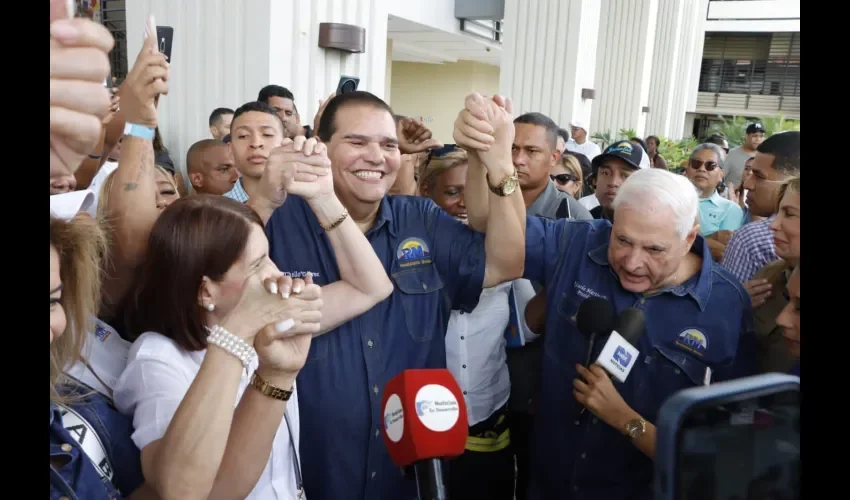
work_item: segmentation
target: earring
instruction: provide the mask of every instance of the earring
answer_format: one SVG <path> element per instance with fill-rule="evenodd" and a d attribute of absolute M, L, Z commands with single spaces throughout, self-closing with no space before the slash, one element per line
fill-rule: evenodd
<path fill-rule="evenodd" d="M 211 303 L 207 305 L 206 304 L 206 308 L 209 312 L 213 312 L 215 309 L 215 305 Z"/>

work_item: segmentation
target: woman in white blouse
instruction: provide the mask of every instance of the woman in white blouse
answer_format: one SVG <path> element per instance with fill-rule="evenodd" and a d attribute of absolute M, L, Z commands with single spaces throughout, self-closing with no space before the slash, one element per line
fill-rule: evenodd
<path fill-rule="evenodd" d="M 161 214 L 152 230 L 147 256 L 126 312 L 128 332 L 142 335 L 132 344 L 127 367 L 114 390 L 118 409 L 135 417 L 133 439 L 142 452 L 143 473 L 163 499 L 225 498 L 276 499 L 302 498 L 298 452 L 299 421 L 294 381 L 307 356 L 313 335 L 361 313 L 385 298 L 393 288 L 367 240 L 350 218 L 328 229 L 332 241 L 345 237 L 347 249 L 336 249 L 343 281 L 326 286 L 325 303 L 345 290 L 347 304 L 323 304 L 322 289 L 306 280 L 283 277 L 268 256 L 268 245 L 259 216 L 246 205 L 220 196 L 200 195 L 178 200 Z M 371 274 L 371 283 L 345 283 L 349 262 L 341 262 L 350 251 L 361 254 L 357 265 Z M 323 312 L 326 307 L 336 308 L 335 312 Z"/>

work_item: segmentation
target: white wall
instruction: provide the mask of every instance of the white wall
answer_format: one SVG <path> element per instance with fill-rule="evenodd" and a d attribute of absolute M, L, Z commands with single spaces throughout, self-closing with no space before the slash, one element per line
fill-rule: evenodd
<path fill-rule="evenodd" d="M 581 88 L 593 88 L 596 59 L 596 34 L 599 26 L 600 0 L 506 0 L 505 11 L 504 40 L 499 87 L 500 93 L 511 96 L 514 102 L 514 114 L 535 111 L 546 114 L 564 128 L 573 117 L 590 121 L 591 101 L 581 99 Z"/>
<path fill-rule="evenodd" d="M 641 110 L 649 101 L 649 87 L 658 15 L 659 0 L 626 1 L 612 0 L 603 0 L 598 35 L 599 39 L 597 52 L 595 80 L 596 97 L 593 103 L 593 114 L 590 133 L 610 131 L 615 134 L 621 129 L 634 129 L 639 136 L 644 136 L 645 118 Z"/>
<path fill-rule="evenodd" d="M 388 0 L 250 0 L 242 2 L 229 0 L 132 0 L 126 5 L 128 52 L 131 67 L 141 46 L 145 20 L 149 14 L 155 15 L 157 23 L 175 28 L 170 79 L 170 94 L 160 102 L 160 127 L 165 143 L 178 167 L 185 171 L 185 154 L 191 143 L 209 136 L 207 121 L 211 110 L 220 106 L 235 108 L 256 98 L 259 89 L 272 82 L 293 90 L 302 119 L 311 122 L 320 100 L 335 90 L 339 76 L 343 74 L 361 77 L 360 88 L 383 96 L 385 81 Z M 317 48 L 320 22 L 344 22 L 366 28 L 366 54 L 349 54 Z"/>

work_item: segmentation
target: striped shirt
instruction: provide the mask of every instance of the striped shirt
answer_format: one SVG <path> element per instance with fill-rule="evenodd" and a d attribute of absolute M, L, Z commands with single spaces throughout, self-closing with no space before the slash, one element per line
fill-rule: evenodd
<path fill-rule="evenodd" d="M 249 197 L 242 184 L 241 176 L 234 185 L 232 189 L 223 195 L 224 196 L 238 201 L 244 203 L 248 201 Z"/>
<path fill-rule="evenodd" d="M 726 248 L 721 264 L 724 267 L 743 283 L 752 279 L 758 270 L 765 265 L 778 259 L 772 233 L 769 226 L 774 217 L 750 223 L 735 231 Z"/>

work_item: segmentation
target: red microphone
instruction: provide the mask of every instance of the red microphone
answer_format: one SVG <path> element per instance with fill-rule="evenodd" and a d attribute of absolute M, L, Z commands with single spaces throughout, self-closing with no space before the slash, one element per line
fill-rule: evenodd
<path fill-rule="evenodd" d="M 464 451 L 468 433 L 467 412 L 460 388 L 451 373 L 445 369 L 416 369 L 403 371 L 386 385 L 382 402 L 384 420 L 383 433 L 384 442 L 394 463 L 401 467 L 413 465 L 416 476 L 419 500 L 446 500 L 448 496 L 444 480 L 442 459 L 460 456 Z"/>

